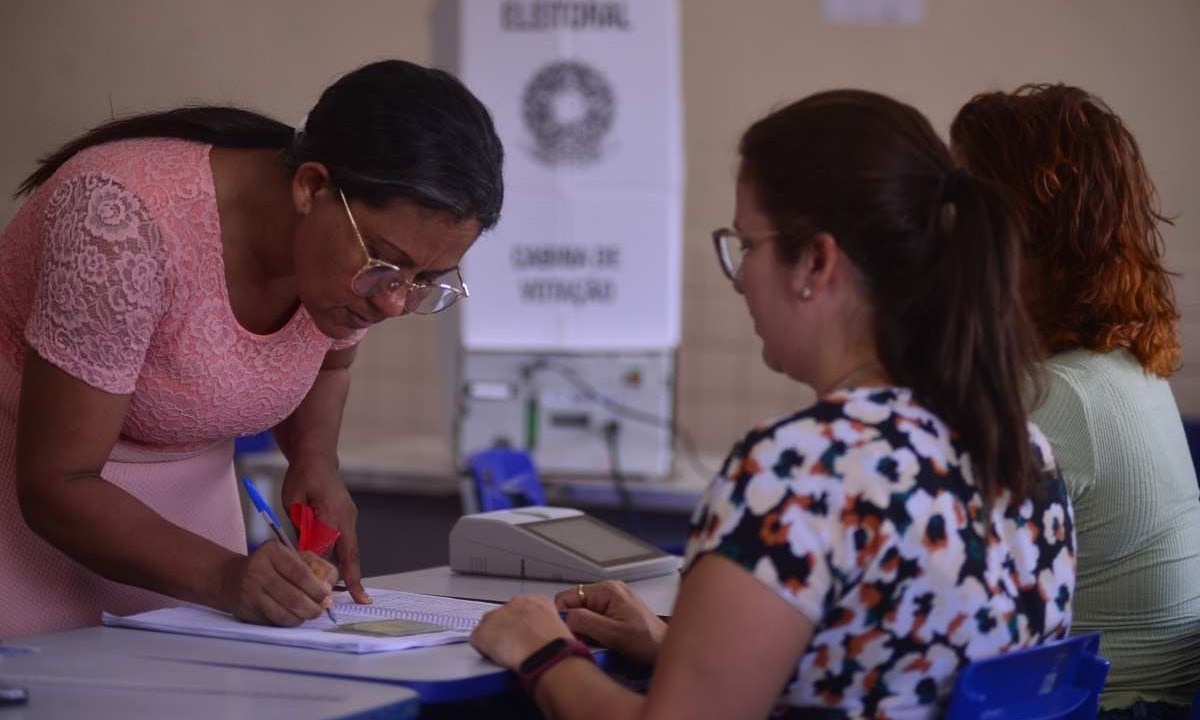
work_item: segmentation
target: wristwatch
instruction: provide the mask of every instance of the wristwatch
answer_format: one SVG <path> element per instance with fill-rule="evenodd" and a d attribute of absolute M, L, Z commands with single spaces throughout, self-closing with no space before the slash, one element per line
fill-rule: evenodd
<path fill-rule="evenodd" d="M 517 669 L 518 679 L 525 692 L 532 695 L 535 682 L 548 670 L 566 658 L 574 656 L 585 658 L 594 663 L 594 659 L 586 645 L 582 642 L 574 638 L 559 637 L 552 640 L 525 659 Z"/>

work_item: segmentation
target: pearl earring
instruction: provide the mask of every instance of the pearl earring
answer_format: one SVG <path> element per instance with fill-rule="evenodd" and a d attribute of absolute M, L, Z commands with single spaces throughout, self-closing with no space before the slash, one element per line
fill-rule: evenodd
<path fill-rule="evenodd" d="M 802 288 L 800 294 L 801 298 L 805 300 L 811 299 L 813 293 L 809 285 Z"/>

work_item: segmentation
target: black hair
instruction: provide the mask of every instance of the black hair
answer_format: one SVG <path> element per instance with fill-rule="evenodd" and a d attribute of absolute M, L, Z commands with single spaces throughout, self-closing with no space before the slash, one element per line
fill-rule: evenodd
<path fill-rule="evenodd" d="M 502 147 L 487 109 L 461 82 L 447 72 L 396 59 L 371 63 L 341 77 L 325 90 L 299 130 L 258 113 L 233 107 L 193 106 L 117 119 L 94 128 L 41 159 L 39 168 L 21 183 L 15 196 L 20 197 L 44 183 L 61 165 L 83 149 L 103 143 L 132 138 L 165 137 L 197 141 L 225 148 L 282 149 L 291 165 L 312 161 L 326 165 L 333 181 L 347 196 L 378 207 L 396 198 L 406 198 L 426 207 L 450 212 L 458 219 L 476 219 L 486 230 L 498 221 L 503 198 Z"/>
<path fill-rule="evenodd" d="M 941 417 L 959 437 L 970 458 L 974 477 L 988 503 L 1004 488 L 1023 499 L 1035 486 L 1040 470 L 1027 430 L 1027 384 L 1038 353 L 1036 334 L 1019 298 L 1019 240 L 1010 228 L 1005 205 L 996 191 L 955 169 L 950 154 L 925 117 L 914 108 L 878 94 L 854 89 L 818 93 L 781 109 L 754 124 L 741 139 L 743 174 L 781 236 L 774 244 L 782 262 L 797 262 L 815 232 L 829 232 L 862 275 L 874 308 L 876 342 L 881 361 L 898 384 L 912 388 L 916 399 Z"/>

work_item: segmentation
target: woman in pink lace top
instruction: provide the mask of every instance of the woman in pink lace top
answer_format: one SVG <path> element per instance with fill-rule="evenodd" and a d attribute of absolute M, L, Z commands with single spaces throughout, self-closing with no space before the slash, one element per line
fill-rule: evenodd
<path fill-rule="evenodd" d="M 370 602 L 361 585 L 353 503 L 337 472 L 336 443 L 355 347 L 368 326 L 392 316 L 440 311 L 467 293 L 457 265 L 474 240 L 499 218 L 502 150 L 486 109 L 452 76 L 405 62 L 384 60 L 353 71 L 327 89 L 300 129 L 236 108 L 188 108 L 118 120 L 96 128 L 50 156 L 17 191 L 30 196 L 0 238 L 0 608 L 0 638 L 95 624 L 103 611 L 125 614 L 183 601 L 203 603 L 253 622 L 293 625 L 320 614 L 331 590 L 297 555 L 269 542 L 248 556 L 232 464 L 233 438 L 271 428 L 289 463 L 282 490 L 284 504 L 305 503 L 342 532 L 333 556 L 356 601 Z"/>

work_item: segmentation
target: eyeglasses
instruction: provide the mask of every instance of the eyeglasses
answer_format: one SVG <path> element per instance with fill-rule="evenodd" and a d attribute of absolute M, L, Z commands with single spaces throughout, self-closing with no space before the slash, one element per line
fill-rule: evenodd
<path fill-rule="evenodd" d="M 757 242 L 773 239 L 779 236 L 778 232 L 773 232 L 754 235 L 743 234 L 729 228 L 720 228 L 712 232 L 712 238 L 719 262 L 724 273 L 731 281 L 736 281 L 745 255 Z"/>
<path fill-rule="evenodd" d="M 365 243 L 343 192 L 339 189 L 339 196 L 361 248 L 367 257 L 367 262 L 355 275 L 351 283 L 352 292 L 361 297 L 372 297 L 405 289 L 405 310 L 418 314 L 433 314 L 445 310 L 461 298 L 469 297 L 469 291 L 457 267 L 446 272 L 429 282 L 414 281 L 407 278 L 401 268 L 372 256 Z"/>

